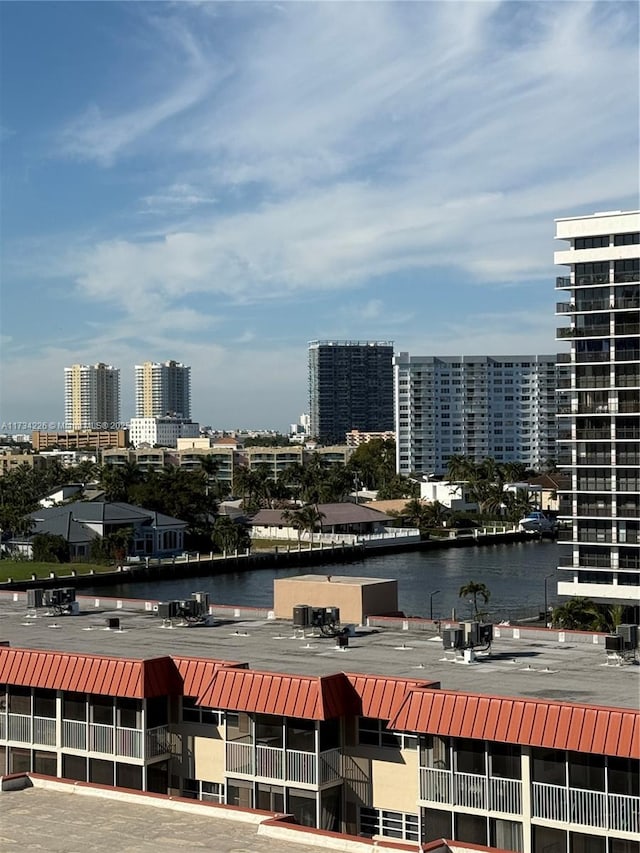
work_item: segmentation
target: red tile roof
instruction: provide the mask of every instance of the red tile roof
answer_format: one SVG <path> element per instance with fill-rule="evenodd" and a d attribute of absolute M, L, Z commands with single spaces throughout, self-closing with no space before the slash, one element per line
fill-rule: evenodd
<path fill-rule="evenodd" d="M 354 688 L 361 700 L 361 709 L 359 713 L 366 717 L 388 720 L 395 716 L 410 690 L 421 687 L 430 688 L 439 688 L 439 682 L 393 677 L 346 673 L 347 678 Z"/>
<path fill-rule="evenodd" d="M 199 704 L 207 707 L 277 715 L 314 720 L 325 720 L 348 714 L 358 713 L 359 699 L 345 675 L 341 673 L 320 677 L 285 674 L 235 669 L 218 669 L 209 686 L 198 699 Z"/>
<path fill-rule="evenodd" d="M 48 651 L 2 647 L 0 651 L 0 683 L 131 698 L 150 698 L 163 695 L 179 695 L 182 691 L 181 679 L 172 658 L 168 657 L 140 660 Z"/>
<path fill-rule="evenodd" d="M 640 758 L 640 712 L 596 706 L 570 705 L 548 700 L 533 700 L 468 694 L 439 690 L 412 690 L 389 724 L 391 728 L 398 730 L 495 741 L 525 745 L 625 757 Z"/>
<path fill-rule="evenodd" d="M 222 667 L 247 668 L 248 664 L 231 661 L 225 661 L 205 658 L 183 657 L 174 656 L 173 659 L 180 675 L 183 680 L 183 691 L 185 696 L 192 697 L 198 697 L 210 684 L 216 672 Z"/>

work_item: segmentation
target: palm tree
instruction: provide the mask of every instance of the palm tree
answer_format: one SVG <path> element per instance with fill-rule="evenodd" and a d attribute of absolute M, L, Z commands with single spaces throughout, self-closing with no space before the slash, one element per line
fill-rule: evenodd
<path fill-rule="evenodd" d="M 552 626 L 573 630 L 591 630 L 600 631 L 609 629 L 609 618 L 591 599 L 583 597 L 573 597 L 563 604 L 553 609 L 552 614 Z"/>
<path fill-rule="evenodd" d="M 313 547 L 314 535 L 317 525 L 320 525 L 320 530 L 322 527 L 322 520 L 326 515 L 317 509 L 319 508 L 311 503 L 300 508 L 297 512 L 298 517 L 302 525 L 302 529 L 309 532 L 310 536 L 310 543 Z"/>
<path fill-rule="evenodd" d="M 406 502 L 402 515 L 408 525 L 419 529 L 428 527 L 427 507 L 421 500 L 414 498 Z"/>
<path fill-rule="evenodd" d="M 478 608 L 478 596 L 482 599 L 484 604 L 487 604 L 490 598 L 490 592 L 487 586 L 483 583 L 471 580 L 459 589 L 459 598 L 467 598 L 471 595 L 472 601 L 474 619 L 478 619 L 481 615 Z"/>
<path fill-rule="evenodd" d="M 433 527 L 442 527 L 450 514 L 450 510 L 438 500 L 435 500 L 425 505 L 425 516 L 424 516 L 428 526 Z"/>

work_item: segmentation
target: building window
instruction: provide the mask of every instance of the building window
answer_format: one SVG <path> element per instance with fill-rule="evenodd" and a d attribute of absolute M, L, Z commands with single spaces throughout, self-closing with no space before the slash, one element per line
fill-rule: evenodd
<path fill-rule="evenodd" d="M 457 813 L 455 816 L 455 839 L 461 841 L 486 846 L 487 842 L 487 821 L 484 816 L 465 813 Z"/>
<path fill-rule="evenodd" d="M 570 853 L 606 853 L 606 837 L 598 836 L 572 832 L 570 834 Z"/>
<path fill-rule="evenodd" d="M 229 778 L 227 781 L 227 792 L 226 799 L 228 805 L 234 805 L 248 809 L 253 808 L 253 786 L 251 782 L 243 780 Z"/>
<path fill-rule="evenodd" d="M 490 846 L 504 850 L 516 851 L 516 853 L 522 853 L 524 848 L 523 843 L 523 831 L 522 824 L 514 821 L 491 818 L 489 822 L 490 834 Z"/>
<path fill-rule="evenodd" d="M 123 763 L 116 763 L 116 786 L 136 790 L 142 790 L 142 766 Z"/>
<path fill-rule="evenodd" d="M 419 837 L 419 815 L 371 808 L 360 807 L 360 815 L 359 832 L 361 836 L 371 837 L 375 835 L 417 842 Z"/>
<path fill-rule="evenodd" d="M 436 735 L 426 735 L 421 748 L 421 766 L 429 768 L 440 769 L 451 769 L 450 756 L 449 739 Z"/>
<path fill-rule="evenodd" d="M 496 777 L 514 779 L 521 779 L 521 750 L 520 746 L 495 742 L 490 745 L 491 776 Z"/>
<path fill-rule="evenodd" d="M 67 754 L 63 754 L 62 759 L 62 774 L 63 778 L 79 781 L 87 781 L 87 766 L 86 757 Z"/>
<path fill-rule="evenodd" d="M 581 238 L 576 238 L 574 244 L 574 249 L 579 250 L 608 247 L 610 243 L 610 239 L 608 235 L 604 235 L 602 236 L 597 236 Z"/>
<path fill-rule="evenodd" d="M 566 766 L 565 753 L 560 750 L 542 749 L 534 748 L 532 751 L 532 781 L 561 786 L 566 786 Z"/>
<path fill-rule="evenodd" d="M 417 736 L 393 732 L 389 731 L 387 725 L 386 721 L 373 718 L 359 717 L 359 744 L 398 749 L 416 749 L 418 741 Z"/>
<path fill-rule="evenodd" d="M 316 827 L 317 825 L 315 794 L 313 791 L 294 789 L 288 789 L 288 809 L 294 816 L 299 824 L 303 826 Z"/>
<path fill-rule="evenodd" d="M 461 773 L 480 774 L 485 774 L 485 746 L 484 741 L 479 741 L 468 739 L 460 739 L 455 743 L 456 765 L 456 770 Z"/>
<path fill-rule="evenodd" d="M 284 812 L 284 788 L 280 786 L 258 783 L 256 787 L 256 808 L 268 811 L 278 812 L 280 813 Z"/>
<path fill-rule="evenodd" d="M 640 243 L 640 232 L 632 232 L 634 233 L 623 234 L 619 234 L 614 236 L 614 246 L 632 245 Z"/>
<path fill-rule="evenodd" d="M 114 786 L 114 767 L 113 763 L 105 760 L 91 758 L 89 761 L 89 781 L 93 783 L 106 785 L 110 786 Z"/>
<path fill-rule="evenodd" d="M 425 808 L 421 810 L 422 824 L 422 837 L 424 841 L 431 841 L 443 839 L 451 839 L 453 835 L 452 830 L 452 813 L 448 811 L 429 808 Z"/>
<path fill-rule="evenodd" d="M 183 722 L 187 722 L 206 723 L 221 726 L 223 721 L 223 712 L 218 710 L 210 709 L 201 707 L 196 704 L 197 700 L 195 697 L 182 696 L 182 718 Z"/>

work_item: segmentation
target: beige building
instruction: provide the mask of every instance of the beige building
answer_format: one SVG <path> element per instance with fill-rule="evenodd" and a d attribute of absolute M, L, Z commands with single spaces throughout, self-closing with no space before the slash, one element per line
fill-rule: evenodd
<path fill-rule="evenodd" d="M 338 607 L 340 611 L 340 622 L 347 623 L 364 624 L 367 616 L 389 614 L 398 612 L 398 589 L 396 580 L 341 576 L 300 575 L 295 577 L 274 580 L 274 611 L 276 618 L 292 619 L 293 607 L 300 604 L 305 604 L 317 607 Z"/>
<path fill-rule="evenodd" d="M 126 448 L 129 444 L 129 433 L 128 429 L 108 430 L 98 430 L 87 429 L 53 432 L 33 431 L 31 435 L 31 443 L 35 452 L 55 448 L 63 450 L 83 449 L 100 450 L 110 448 Z"/>
<path fill-rule="evenodd" d="M 75 364 L 64 369 L 65 383 L 65 425 L 71 430 L 114 430 L 120 428 L 120 370 L 102 362 L 94 365 Z"/>
<path fill-rule="evenodd" d="M 169 415 L 186 420 L 190 419 L 191 406 L 190 401 L 190 367 L 176 361 L 171 360 L 161 363 L 148 361 L 135 366 L 136 400 L 136 418 L 157 418 Z"/>
<path fill-rule="evenodd" d="M 0 475 L 6 474 L 18 468 L 24 464 L 32 468 L 43 465 L 47 463 L 47 458 L 28 452 L 23 452 L 13 449 L 3 449 L 0 453 Z"/>

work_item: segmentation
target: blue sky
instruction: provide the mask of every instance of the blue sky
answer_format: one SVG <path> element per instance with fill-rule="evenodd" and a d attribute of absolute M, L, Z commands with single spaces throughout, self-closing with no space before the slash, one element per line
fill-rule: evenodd
<path fill-rule="evenodd" d="M 416 355 L 550 353 L 564 348 L 554 340 L 554 217 L 638 207 L 638 8 L 634 2 L 208 3 L 0 3 L 0 48 L 2 352 L 0 421 L 62 421 L 64 365 L 106 361 L 122 368 L 123 418 L 132 416 L 133 364 L 146 359 L 177 359 L 192 365 L 193 417 L 216 427 L 285 427 L 307 408 L 307 341 L 318 338 L 385 339 Z"/>

